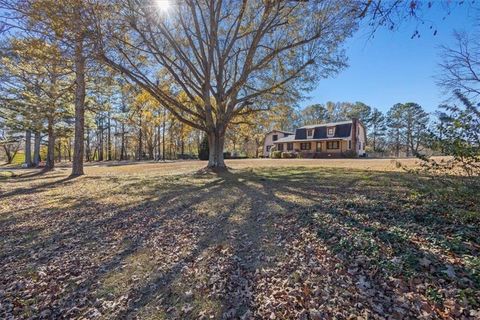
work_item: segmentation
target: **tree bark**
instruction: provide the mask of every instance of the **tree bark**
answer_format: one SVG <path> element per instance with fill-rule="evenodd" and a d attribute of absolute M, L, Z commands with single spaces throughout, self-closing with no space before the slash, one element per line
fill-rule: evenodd
<path fill-rule="evenodd" d="M 142 135 L 143 137 L 142 128 L 142 120 L 140 115 L 139 120 L 139 124 L 138 141 L 138 153 L 137 160 L 143 160 L 143 146 Z"/>
<path fill-rule="evenodd" d="M 61 162 L 62 150 L 61 140 L 58 140 L 58 162 Z"/>
<path fill-rule="evenodd" d="M 33 164 L 36 166 L 38 166 L 41 160 L 40 154 L 41 140 L 41 133 L 39 132 L 35 132 L 34 137 L 34 145 Z"/>
<path fill-rule="evenodd" d="M 208 168 L 216 170 L 226 170 L 226 165 L 225 165 L 223 153 L 225 140 L 225 134 L 224 130 L 220 129 L 216 129 L 212 132 L 208 133 L 209 151 L 209 155 Z"/>
<path fill-rule="evenodd" d="M 91 161 L 91 154 L 90 137 L 90 130 L 87 126 L 86 141 L 86 161 L 89 162 Z"/>
<path fill-rule="evenodd" d="M 104 129 L 103 126 L 103 119 L 100 119 L 100 125 L 97 132 L 98 148 L 98 161 L 104 161 L 104 152 L 103 133 Z"/>
<path fill-rule="evenodd" d="M 83 53 L 84 37 L 81 33 L 78 33 L 75 45 L 75 75 L 76 79 L 75 98 L 75 124 L 74 147 L 72 170 L 71 176 L 84 175 L 83 165 L 84 147 L 84 122 L 86 86 L 85 81 L 85 68 L 86 60 Z"/>
<path fill-rule="evenodd" d="M 32 162 L 31 147 L 31 130 L 26 130 L 25 135 L 25 166 L 29 168 L 33 166 Z"/>
<path fill-rule="evenodd" d="M 121 128 L 122 126 L 121 141 L 120 158 L 120 160 L 124 160 L 126 159 L 125 152 L 125 124 L 122 122 Z"/>
<path fill-rule="evenodd" d="M 163 111 L 162 134 L 162 160 L 165 161 L 165 139 L 166 121 L 166 108 L 164 108 Z"/>
<path fill-rule="evenodd" d="M 112 160 L 112 152 L 111 133 L 111 120 L 110 113 L 108 113 L 107 126 L 107 160 L 110 161 Z"/>
<path fill-rule="evenodd" d="M 53 120 L 50 116 L 48 119 L 48 140 L 47 153 L 46 164 L 45 169 L 50 170 L 54 168 L 54 159 L 55 139 L 55 135 L 53 127 Z"/>

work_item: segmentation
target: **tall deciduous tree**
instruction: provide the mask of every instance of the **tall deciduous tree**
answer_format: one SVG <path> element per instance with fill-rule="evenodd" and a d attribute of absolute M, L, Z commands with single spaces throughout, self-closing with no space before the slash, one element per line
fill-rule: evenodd
<path fill-rule="evenodd" d="M 332 74 L 345 65 L 339 46 L 355 29 L 359 11 L 356 2 L 320 1 L 217 1 L 209 0 L 197 1 L 189 0 L 175 2 L 168 12 L 156 8 L 157 1 L 118 0 L 113 7 L 116 18 L 97 22 L 102 40 L 99 44 L 103 60 L 114 69 L 122 73 L 149 93 L 183 123 L 205 132 L 208 136 L 210 147 L 209 168 L 225 168 L 223 152 L 226 131 L 232 119 L 249 113 L 260 100 L 273 100 L 284 96 L 298 97 L 318 79 Z M 181 90 L 189 97 L 191 108 L 180 102 L 177 95 Z M 157 79 L 164 83 L 170 83 L 168 91 L 157 85 Z"/>

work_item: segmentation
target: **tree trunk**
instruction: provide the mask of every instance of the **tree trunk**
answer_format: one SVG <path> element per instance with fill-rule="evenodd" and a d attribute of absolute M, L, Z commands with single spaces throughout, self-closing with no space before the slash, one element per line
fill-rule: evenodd
<path fill-rule="evenodd" d="M 122 127 L 121 142 L 120 159 L 121 160 L 125 160 L 126 156 L 125 155 L 125 125 L 122 121 Z"/>
<path fill-rule="evenodd" d="M 225 140 L 225 134 L 224 130 L 217 129 L 212 132 L 208 133 L 209 151 L 209 155 L 208 168 L 216 170 L 226 170 L 226 165 L 225 165 L 223 153 Z"/>
<path fill-rule="evenodd" d="M 68 141 L 68 159 L 70 163 L 72 160 L 72 154 L 71 139 L 69 136 Z"/>
<path fill-rule="evenodd" d="M 85 97 L 86 93 L 85 74 L 85 58 L 83 54 L 84 37 L 82 33 L 78 33 L 75 45 L 75 75 L 76 79 L 75 98 L 75 124 L 74 147 L 72 170 L 71 176 L 84 175 L 83 165 L 84 147 L 84 129 Z"/>
<path fill-rule="evenodd" d="M 161 137 L 160 139 L 161 133 L 161 127 L 160 124 L 157 128 L 157 160 L 160 160 L 161 158 Z"/>
<path fill-rule="evenodd" d="M 46 164 L 45 169 L 50 170 L 54 168 L 54 158 L 55 140 L 55 136 L 53 126 L 53 119 L 49 117 L 48 122 L 48 140 L 47 153 Z"/>
<path fill-rule="evenodd" d="M 26 167 L 30 168 L 34 164 L 32 164 L 31 145 L 31 130 L 26 130 L 25 135 L 25 163 Z"/>
<path fill-rule="evenodd" d="M 143 159 L 142 152 L 143 154 L 143 145 L 142 136 L 142 132 L 141 123 L 140 125 L 138 139 L 138 153 L 137 160 L 139 160 L 139 161 Z"/>
<path fill-rule="evenodd" d="M 163 119 L 162 128 L 163 126 L 162 133 L 162 160 L 165 161 L 165 139 L 166 121 L 166 108 L 164 108 L 163 111 Z"/>
<path fill-rule="evenodd" d="M 91 154 L 90 137 L 90 130 L 87 126 L 86 141 L 86 161 L 89 162 L 91 161 Z"/>
<path fill-rule="evenodd" d="M 20 143 L 17 143 L 16 146 L 11 147 L 10 145 L 4 144 L 3 146 L 5 153 L 7 157 L 7 164 L 11 164 L 13 161 L 19 149 Z"/>
<path fill-rule="evenodd" d="M 62 146 L 61 144 L 61 140 L 58 140 L 58 161 L 56 162 L 61 162 L 62 149 L 61 146 Z"/>
<path fill-rule="evenodd" d="M 98 161 L 103 161 L 104 159 L 104 152 L 103 133 L 103 119 L 101 119 L 101 124 L 98 129 L 97 133 L 98 147 L 99 152 L 98 155 Z"/>
<path fill-rule="evenodd" d="M 38 166 L 41 160 L 40 156 L 41 138 L 41 133 L 39 132 L 35 132 L 34 137 L 34 145 L 33 164 L 36 166 Z"/>
<path fill-rule="evenodd" d="M 13 161 L 13 157 L 8 146 L 5 143 L 3 146 L 5 154 L 6 154 L 7 158 L 7 164 L 11 164 Z"/>
<path fill-rule="evenodd" d="M 112 154 L 111 135 L 111 124 L 110 113 L 108 113 L 107 130 L 107 160 L 110 161 L 112 160 Z"/>

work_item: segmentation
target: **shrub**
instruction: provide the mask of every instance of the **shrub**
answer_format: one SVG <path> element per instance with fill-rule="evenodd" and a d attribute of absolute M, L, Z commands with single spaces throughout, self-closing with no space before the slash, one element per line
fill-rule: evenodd
<path fill-rule="evenodd" d="M 294 155 L 292 153 L 288 152 L 282 152 L 281 154 L 281 158 L 286 158 L 286 159 L 290 158 L 294 158 Z"/>
<path fill-rule="evenodd" d="M 343 155 L 348 158 L 355 158 L 357 156 L 355 152 L 356 151 L 350 150 L 349 150 L 345 152 L 344 153 Z"/>
<path fill-rule="evenodd" d="M 280 151 L 273 151 L 271 154 L 271 158 L 273 158 L 277 159 L 281 158 L 282 152 Z"/>
<path fill-rule="evenodd" d="M 224 159 L 231 159 L 232 157 L 231 153 L 229 152 L 224 152 L 223 155 Z"/>
<path fill-rule="evenodd" d="M 314 158 L 315 154 L 314 152 L 303 151 L 303 152 L 298 153 L 298 157 L 301 158 Z"/>

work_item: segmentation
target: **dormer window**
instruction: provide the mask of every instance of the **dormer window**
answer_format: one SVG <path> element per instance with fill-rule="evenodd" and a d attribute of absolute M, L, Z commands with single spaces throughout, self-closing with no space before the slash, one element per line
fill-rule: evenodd
<path fill-rule="evenodd" d="M 335 133 L 335 127 L 328 127 L 327 130 L 327 136 L 329 137 L 333 137 Z"/>
<path fill-rule="evenodd" d="M 307 129 L 307 138 L 313 138 L 314 130 L 315 129 Z"/>

